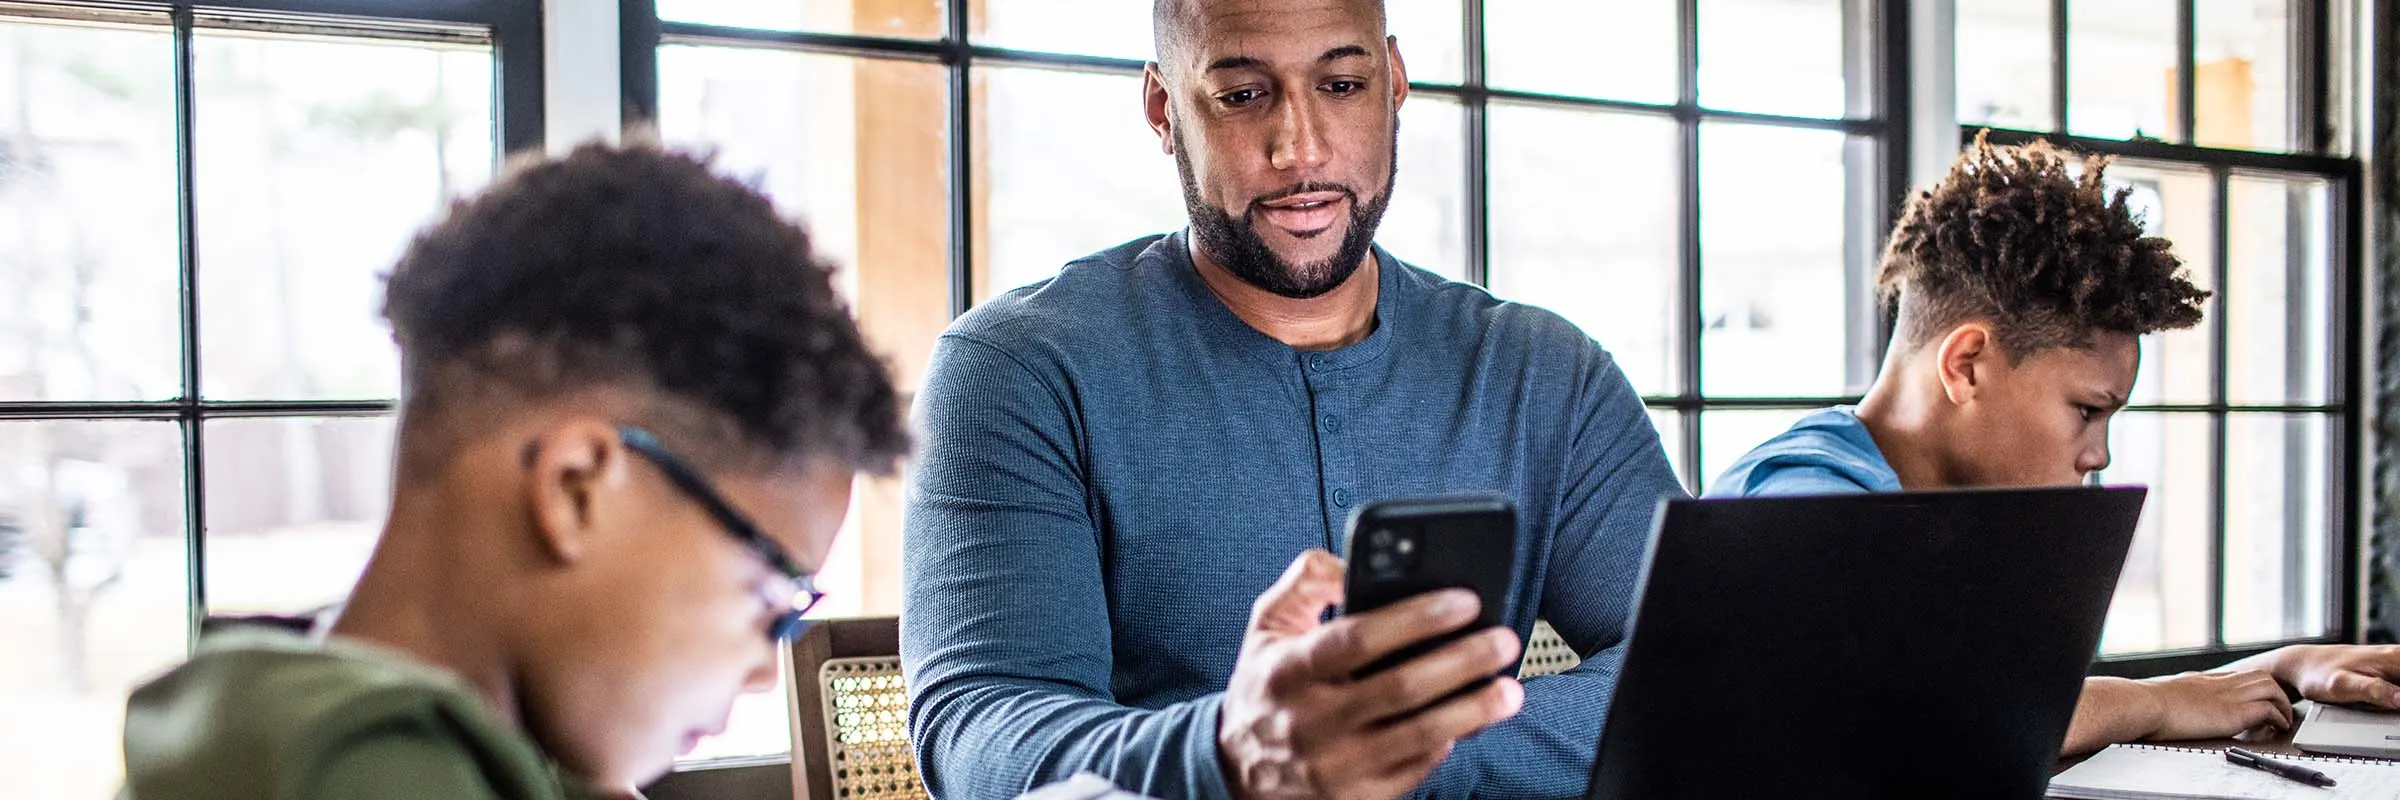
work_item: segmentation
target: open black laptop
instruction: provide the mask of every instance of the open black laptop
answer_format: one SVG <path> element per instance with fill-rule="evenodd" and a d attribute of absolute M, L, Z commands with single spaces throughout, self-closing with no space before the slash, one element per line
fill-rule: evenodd
<path fill-rule="evenodd" d="M 2040 798 L 2063 739 L 2147 491 L 2140 488 L 2078 488 L 1667 501 L 1657 517 L 1628 649 L 1587 795 L 1591 798 Z"/>

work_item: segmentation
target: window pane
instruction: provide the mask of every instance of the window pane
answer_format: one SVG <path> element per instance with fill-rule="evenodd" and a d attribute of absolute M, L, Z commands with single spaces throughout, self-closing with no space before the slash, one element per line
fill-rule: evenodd
<path fill-rule="evenodd" d="M 1701 418 L 1701 469 L 1703 493 L 1734 462 L 1768 440 L 1785 432 L 1801 419 L 1822 409 L 1797 409 L 1733 410 L 1712 410 L 1703 412 Z"/>
<path fill-rule="evenodd" d="M 905 484 L 897 479 L 860 476 L 854 480 L 851 504 L 823 565 L 816 571 L 815 586 L 825 597 L 808 613 L 811 618 L 838 618 L 898 614 L 897 602 L 887 602 L 886 594 L 896 600 L 898 572 L 887 574 L 869 574 L 861 529 L 888 527 L 889 531 L 865 531 L 871 535 L 886 534 L 897 540 L 902 505 L 899 491 Z M 888 579 L 892 586 L 876 585 Z"/>
<path fill-rule="evenodd" d="M 898 615 L 897 547 L 879 548 L 877 544 L 898 542 L 903 480 L 862 476 L 854 481 L 852 504 L 823 565 L 816 572 L 815 585 L 826 596 L 807 616 L 816 619 Z M 788 703 L 791 674 L 779 674 L 777 687 L 770 692 L 741 695 L 734 701 L 724 734 L 703 739 L 691 752 L 677 759 L 678 766 L 720 759 L 782 754 L 791 751 Z M 880 549 L 890 557 L 875 559 L 870 553 Z"/>
<path fill-rule="evenodd" d="M 970 29 L 977 44 L 1024 50 L 1079 54 L 1147 61 L 1155 59 L 1151 2 L 1091 2 L 1087 0 L 980 0 L 969 5 Z M 1465 12 L 1457 0 L 1390 0 L 1387 9 L 1387 33 L 1398 38 L 1412 81 L 1455 84 L 1463 80 L 1462 35 L 1459 28 Z M 757 0 L 714 0 L 721 4 L 749 4 Z M 904 5 L 937 0 L 904 0 Z M 938 29 L 923 35 L 938 35 Z"/>
<path fill-rule="evenodd" d="M 163 30 L 106 29 L 0 21 L 0 228 L 0 303 L 0 400 L 163 400 L 180 394 L 177 186 L 172 40 Z"/>
<path fill-rule="evenodd" d="M 1457 84 L 1463 82 L 1463 35 L 1460 27 L 1464 19 L 1464 9 L 1461 0 L 1389 0 L 1386 5 L 1387 34 L 1396 37 L 1410 81 L 1418 83 Z"/>
<path fill-rule="evenodd" d="M 2122 139 L 2140 136 L 2162 139 L 2176 139 L 2171 110 L 2177 49 L 2175 0 L 2107 0 L 2106 2 L 2069 2 L 2068 48 L 2070 132 L 2078 135 Z"/>
<path fill-rule="evenodd" d="M 969 4 L 970 30 L 977 44 L 1015 49 L 1067 53 L 1149 61 L 1155 57 L 1151 2 L 1093 2 L 1089 0 L 983 0 Z M 1139 93 L 1120 95 L 1132 108 Z M 750 2 L 756 0 L 726 0 L 730 2 Z"/>
<path fill-rule="evenodd" d="M 1496 88 L 1664 104 L 1677 101 L 1680 57 L 1676 4 L 1671 2 L 1608 3 L 1585 0 L 1486 0 L 1484 20 L 1490 83 Z"/>
<path fill-rule="evenodd" d="M 944 33 L 947 17 L 942 0 L 656 0 L 656 10 L 661 20 L 783 31 L 807 31 L 920 38 L 940 38 Z"/>
<path fill-rule="evenodd" d="M 2343 347 L 2333 333 L 2335 285 L 2328 242 L 2332 225 L 2328 217 L 2329 187 L 2324 181 L 2235 176 L 2229 180 L 2230 263 L 2227 296 L 2229 399 L 2236 404 L 2310 404 L 2327 402 L 2334 369 L 2341 363 Z"/>
<path fill-rule="evenodd" d="M 2118 160 L 2105 172 L 2110 185 L 2130 190 L 2126 205 L 2142 222 L 2145 235 L 2165 237 L 2172 242 L 2172 252 L 2183 261 L 2186 277 L 2203 290 L 2213 289 L 2214 230 L 2213 183 L 2204 171 L 2160 164 Z M 2151 334 L 2141 337 L 2141 361 L 2131 401 L 2136 404 L 2199 404 L 2212 402 L 2215 341 L 2212 326 L 2220 305 L 2213 296 L 2204 312 L 2208 317 L 2192 328 Z"/>
<path fill-rule="evenodd" d="M 2280 151 L 2291 149 L 2290 132 L 2296 116 L 2293 101 L 2292 15 L 2289 0 L 2197 0 L 2195 11 L 2195 141 L 2204 146 Z"/>
<path fill-rule="evenodd" d="M 1710 0 L 1699 4 L 1699 83 L 1701 104 L 1714 108 L 1761 113 L 1830 118 L 1843 117 L 1847 104 L 1844 57 L 1843 0 Z"/>
<path fill-rule="evenodd" d="M 2230 645 L 2317 636 L 2327 632 L 2328 557 L 2332 544 L 2327 486 L 2332 485 L 2327 440 L 2334 417 L 2316 415 L 2236 414 L 2228 419 L 2228 495 L 2226 499 L 2225 640 Z"/>
<path fill-rule="evenodd" d="M 674 144 L 715 152 L 717 168 L 751 181 L 776 200 L 783 212 L 805 222 L 815 247 L 837 266 L 836 287 L 851 301 L 870 343 L 890 359 L 905 391 L 914 391 L 935 338 L 949 321 L 950 242 L 946 71 L 938 64 L 739 48 L 670 46 L 659 48 L 659 124 L 662 136 Z"/>
<path fill-rule="evenodd" d="M 1683 439 L 1680 415 L 1675 409 L 1650 408 L 1647 412 L 1651 422 L 1658 431 L 1663 451 L 1676 475 L 1679 486 L 1687 487 L 1691 485 L 1689 478 L 1690 467 L 1685 462 L 1682 443 Z"/>
<path fill-rule="evenodd" d="M 98 798 L 112 796 L 121 780 L 124 703 L 128 691 L 186 655 L 188 593 L 180 435 L 172 422 L 0 422 L 0 642 L 7 642 L 7 657 L 0 657 L 0 774 L 7 774 L 11 797 Z"/>
<path fill-rule="evenodd" d="M 390 418 L 230 419 L 209 421 L 205 429 L 206 509 L 204 577 L 210 614 L 307 613 L 345 600 L 369 557 L 389 509 L 394 425 Z"/>
<path fill-rule="evenodd" d="M 1500 297 L 1547 307 L 1575 323 L 1608 350 L 1640 394 L 1675 395 L 1683 390 L 1676 358 L 1680 300 L 1678 221 L 1678 127 L 1672 120 L 1650 116 L 1497 104 L 1490 106 L 1490 285 Z M 1556 158 L 1567 151 L 1613 153 L 1607 158 Z"/>
<path fill-rule="evenodd" d="M 724 733 L 703 739 L 689 752 L 678 757 L 674 762 L 679 767 L 720 759 L 782 755 L 792 753 L 788 707 L 790 679 L 788 672 L 779 672 L 776 688 L 767 692 L 739 695 L 731 705 Z"/>
<path fill-rule="evenodd" d="M 1391 199 L 1377 233 L 1377 243 L 1402 261 L 1455 280 L 1465 279 L 1467 223 L 1465 174 L 1464 109 L 1453 100 L 1429 95 L 1412 95 L 1403 105 L 1400 115 L 1398 164 Z"/>
<path fill-rule="evenodd" d="M 905 392 L 917 387 L 934 339 L 949 322 L 948 78 L 941 65 L 765 50 L 667 46 L 659 54 L 661 133 L 671 142 L 716 150 L 718 167 L 756 181 L 786 213 L 804 220 L 815 243 L 837 266 L 836 287 L 851 299 L 869 341 L 889 358 Z M 842 531 L 817 578 L 827 597 L 813 616 L 895 614 L 900 504 L 896 481 L 860 479 Z M 725 734 L 704 741 L 678 763 L 784 753 L 790 748 L 785 696 L 780 690 L 737 699 Z M 1130 135 L 1146 137 L 1133 93 L 1114 109 L 1132 121 Z"/>
<path fill-rule="evenodd" d="M 1972 128 L 1985 126 L 2043 131 L 2055 130 L 2051 0 L 1956 0 L 1956 105 L 1961 124 Z"/>
<path fill-rule="evenodd" d="M 976 69 L 978 105 L 987 112 L 975 118 L 981 143 L 976 182 L 987 189 L 976 205 L 979 234 L 989 241 L 978 243 L 974 295 L 978 301 L 1054 275 L 1069 261 L 1142 236 L 1181 230 L 1186 216 L 1173 156 L 1166 155 L 1142 116 L 1139 77 L 1014 67 Z"/>
<path fill-rule="evenodd" d="M 2209 570 L 2213 489 L 2210 418 L 2203 414 L 2130 412 L 2118 415 L 2111 426 L 2113 461 L 2098 477 L 2107 485 L 2148 485 L 2149 493 L 2104 628 L 2101 647 L 2103 654 L 2202 646 L 2208 644 L 2207 614 L 2213 577 Z"/>
<path fill-rule="evenodd" d="M 489 180 L 495 159 L 492 51 L 421 44 L 274 38 L 204 32 L 194 38 L 195 130 L 203 394 L 214 399 L 381 398 L 397 395 L 397 353 L 378 313 L 381 279 L 412 235 L 451 199 Z"/>
<path fill-rule="evenodd" d="M 1848 287 L 1845 271 L 1846 246 L 1845 137 L 1839 132 L 1709 123 L 1701 128 L 1702 343 L 1703 392 L 1715 396 L 1802 396 L 1842 394 L 1848 382 L 1845 360 Z"/>

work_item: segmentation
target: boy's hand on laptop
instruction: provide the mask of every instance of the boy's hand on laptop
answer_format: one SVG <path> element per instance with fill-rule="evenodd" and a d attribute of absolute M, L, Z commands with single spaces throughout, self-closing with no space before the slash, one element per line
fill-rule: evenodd
<path fill-rule="evenodd" d="M 1471 592 L 1433 592 L 1371 612 L 1321 622 L 1323 612 L 1343 599 L 1343 563 L 1326 552 L 1313 550 L 1301 555 L 1254 604 L 1253 616 L 1221 706 L 1217 738 L 1220 762 L 1236 795 L 1251 800 L 1274 798 L 1391 798 L 1412 791 L 1446 757 L 1455 741 L 1516 713 L 1524 698 L 1519 683 L 1506 678 L 1431 706 L 1426 705 L 1515 663 L 1521 649 L 1512 632 L 1500 629 L 1472 635 L 1374 675 L 1353 681 L 1353 672 L 1426 637 L 1462 627 L 1476 619 L 1480 604 Z"/>
<path fill-rule="evenodd" d="M 2400 676 L 2400 645 L 2296 645 L 2277 649 L 2260 657 L 2279 680 L 2305 698 L 2322 702 L 2357 705 L 2389 710 L 2400 710 L 2400 686 L 2393 681 Z"/>
<path fill-rule="evenodd" d="M 2160 710 L 2153 731 L 2142 739 L 2179 740 L 2232 737 L 2250 731 L 2269 729 L 2290 729 L 2295 723 L 2294 711 L 2282 687 L 2271 674 L 2254 669 L 2227 672 L 2189 673 L 2148 679 L 2138 682 L 2150 687 Z"/>

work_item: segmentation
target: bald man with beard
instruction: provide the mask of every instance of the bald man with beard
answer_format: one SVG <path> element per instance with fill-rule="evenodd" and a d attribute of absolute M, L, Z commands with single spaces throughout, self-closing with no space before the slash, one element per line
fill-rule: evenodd
<path fill-rule="evenodd" d="M 1156 5 L 1158 60 L 1145 69 L 1144 117 L 1179 170 L 1190 221 L 1185 231 L 1143 238 L 1069 263 L 1056 278 L 1008 293 L 960 319 L 940 340 L 916 406 L 925 444 L 907 501 L 902 648 L 921 775 L 937 797 L 1004 797 L 1085 770 L 1155 797 L 1561 796 L 1581 793 L 1621 660 L 1626 615 L 1657 500 L 1682 494 L 1640 400 L 1605 350 L 1562 318 L 1400 262 L 1371 244 L 1395 180 L 1398 113 L 1409 92 L 1399 43 L 1386 34 L 1382 4 L 1365 0 L 1170 0 Z M 1517 583 L 1501 629 L 1479 631 L 1363 680 L 1351 674 L 1387 653 L 1470 624 L 1479 608 L 1474 596 L 1451 591 L 1325 622 L 1343 595 L 1338 546 L 1351 511 L 1374 499 L 1464 492 L 1498 493 L 1518 506 Z M 1515 663 L 1535 617 L 1546 618 L 1586 660 L 1570 673 L 1525 681 L 1488 678 Z"/>

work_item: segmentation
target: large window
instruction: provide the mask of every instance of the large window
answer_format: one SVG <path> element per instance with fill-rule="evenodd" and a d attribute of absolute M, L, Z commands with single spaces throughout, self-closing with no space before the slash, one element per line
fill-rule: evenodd
<path fill-rule="evenodd" d="M 2118 420 L 2107 481 L 2149 483 L 2153 493 L 2110 616 L 2103 649 L 2123 672 L 2204 666 L 2277 644 L 2353 633 L 2360 471 L 2360 172 L 2330 101 L 2335 4 L 2319 0 L 1390 0 L 1390 21 L 1417 82 L 1402 115 L 1399 179 L 1379 242 L 1404 261 L 1557 311 L 1607 346 L 1643 397 L 1686 488 L 1699 492 L 1733 459 L 1812 409 L 1853 399 L 1872 377 L 1886 339 L 1870 283 L 1882 236 L 1905 186 L 1908 15 L 1948 8 L 1957 26 L 1945 57 L 1960 123 L 2009 142 L 2041 137 L 2119 158 L 2109 174 L 2215 294 L 2201 328 L 2146 338 L 2136 405 Z M 341 599 L 359 571 L 387 504 L 395 353 L 375 314 L 381 272 L 444 201 L 489 181 L 501 152 L 540 144 L 542 0 L 0 0 L 0 643 L 0 772 L 29 796 L 97 797 L 113 790 L 125 690 L 183 655 L 206 614 L 306 611 Z M 1184 224 L 1176 174 L 1138 110 L 1150 4 L 1136 0 L 621 0 L 621 82 L 628 115 L 752 178 L 812 227 L 871 338 L 913 392 L 935 337 L 957 314 L 1098 249 Z M 822 584 L 829 616 L 897 612 L 901 482 L 865 480 Z M 783 753 L 788 747 L 782 697 L 750 698 L 699 758 Z"/>
<path fill-rule="evenodd" d="M 2150 484 L 2152 493 L 2107 623 L 2103 654 L 2121 658 L 2172 650 L 2191 654 L 2176 664 L 2195 667 L 2282 643 L 2339 637 L 2356 628 L 2348 585 L 2359 522 L 2351 507 L 2359 478 L 2357 312 L 2361 307 L 2357 235 L 2359 167 L 2337 153 L 2326 92 L 2328 7 L 2304 0 L 1957 0 L 1956 70 L 1959 116 L 1968 129 L 1990 125 L 2005 142 L 2041 137 L 2117 157 L 2108 179 L 2127 189 L 2151 232 L 2169 237 L 2199 283 L 2216 293 L 2197 329 L 2147 337 L 2133 406 L 2114 424 L 2114 461 L 2102 481 Z"/>
<path fill-rule="evenodd" d="M 502 140 L 532 145 L 538 137 L 539 56 L 532 4 L 380 1 L 313 4 L 342 17 L 273 16 L 233 4 L 0 2 L 0 543 L 0 768 L 14 797 L 105 797 L 116 791 L 124 701 L 131 687 L 184 656 L 198 621 L 208 613 L 303 612 L 342 599 L 362 566 L 386 506 L 396 357 L 376 312 L 382 274 L 411 234 L 451 198 L 490 179 Z"/>
<path fill-rule="evenodd" d="M 1738 456 L 1808 411 L 1852 398 L 1871 379 L 1883 336 L 1866 275 L 1899 188 L 1891 177 L 1897 145 L 1883 50 L 1890 24 L 1868 0 L 1723 0 L 1597 4 L 1586 0 L 1392 0 L 1388 14 L 1416 84 L 1401 117 L 1399 177 L 1379 241 L 1403 261 L 1559 311 L 1610 349 L 1648 403 L 1676 469 L 1694 492 Z M 629 0 L 623 53 L 630 120 L 653 122 L 668 141 L 716 151 L 719 165 L 759 181 L 848 268 L 841 280 L 870 336 L 914 390 L 933 340 L 954 315 L 1006 290 L 1048 277 L 1075 257 L 1185 224 L 1176 170 L 1142 120 L 1139 74 L 1151 51 L 1149 3 L 1070 0 L 741 0 Z M 894 481 L 863 481 L 851 527 L 822 576 L 828 615 L 897 613 L 900 494 Z M 781 752 L 788 747 L 781 699 L 768 696 L 737 709 L 734 731 L 694 753 L 695 759 Z"/>

